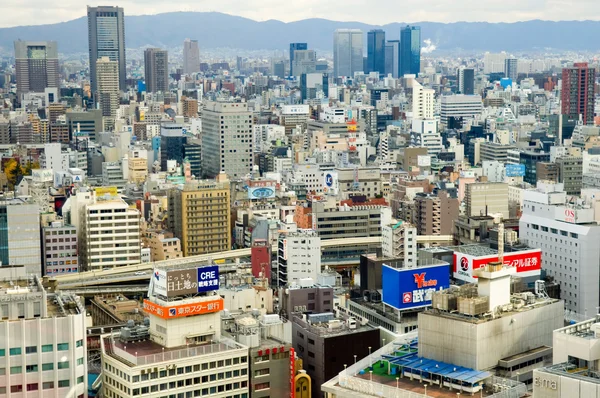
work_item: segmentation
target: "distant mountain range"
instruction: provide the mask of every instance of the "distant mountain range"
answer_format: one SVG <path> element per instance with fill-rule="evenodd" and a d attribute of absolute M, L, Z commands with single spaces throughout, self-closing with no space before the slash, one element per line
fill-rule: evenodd
<path fill-rule="evenodd" d="M 308 42 L 310 49 L 331 50 L 333 42 L 333 30 L 340 28 L 358 28 L 365 32 L 374 28 L 384 28 L 388 40 L 398 39 L 400 29 L 405 23 L 396 23 L 379 26 L 370 25 L 358 22 L 343 22 L 320 19 L 308 19 L 289 23 L 273 20 L 258 22 L 250 19 L 214 12 L 174 12 L 155 15 L 137 16 L 126 16 L 126 48 L 137 48 L 148 45 L 166 48 L 181 46 L 186 37 L 198 40 L 201 48 L 228 48 L 250 50 L 263 50 L 288 49 L 290 41 Z M 558 22 L 533 20 L 524 22 L 510 23 L 463 22 L 449 23 L 422 22 L 414 24 L 421 26 L 423 40 L 430 39 L 437 49 L 447 51 L 457 49 L 480 51 L 524 51 L 549 48 L 563 50 L 600 50 L 600 21 L 562 21 Z M 61 53 L 88 52 L 86 16 L 67 22 L 46 25 L 0 28 L 0 48 L 12 52 L 13 40 L 56 40 Z"/>

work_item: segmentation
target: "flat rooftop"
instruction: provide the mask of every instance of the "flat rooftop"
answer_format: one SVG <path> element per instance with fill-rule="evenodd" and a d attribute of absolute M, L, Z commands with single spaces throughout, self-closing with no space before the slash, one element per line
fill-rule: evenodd
<path fill-rule="evenodd" d="M 176 360 L 234 350 L 245 348 L 244 346 L 239 344 L 232 340 L 226 339 L 222 339 L 218 342 L 213 342 L 201 344 L 192 344 L 168 348 L 161 345 L 149 339 L 139 341 L 123 342 L 119 339 L 118 334 L 114 336 L 108 336 L 103 338 L 106 353 L 123 363 L 131 367 L 149 365 L 162 362 L 171 362 Z"/>

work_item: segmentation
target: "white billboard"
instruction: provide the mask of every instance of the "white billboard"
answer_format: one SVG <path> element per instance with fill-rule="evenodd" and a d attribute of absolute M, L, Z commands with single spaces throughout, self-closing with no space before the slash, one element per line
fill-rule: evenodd
<path fill-rule="evenodd" d="M 167 275 L 165 270 L 155 269 L 152 277 L 154 288 L 154 293 L 167 297 Z"/>
<path fill-rule="evenodd" d="M 32 177 L 33 181 L 37 183 L 52 182 L 54 178 L 54 173 L 52 169 L 33 169 L 32 172 Z"/>
<path fill-rule="evenodd" d="M 417 165 L 420 167 L 427 167 L 431 166 L 431 157 L 428 155 L 419 155 L 417 158 Z"/>

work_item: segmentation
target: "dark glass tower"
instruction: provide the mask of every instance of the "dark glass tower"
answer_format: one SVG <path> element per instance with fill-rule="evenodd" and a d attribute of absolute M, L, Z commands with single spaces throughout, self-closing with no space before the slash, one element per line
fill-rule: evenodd
<path fill-rule="evenodd" d="M 379 72 L 382 77 L 385 73 L 385 32 L 380 29 L 368 31 L 367 44 L 367 67 L 366 72 Z"/>
<path fill-rule="evenodd" d="M 417 75 L 420 71 L 421 41 L 421 31 L 419 26 L 407 26 L 401 29 L 400 34 L 400 76 L 407 74 L 413 74 Z"/>
<path fill-rule="evenodd" d="M 124 15 L 123 8 L 106 6 L 96 7 L 87 7 L 88 22 L 89 57 L 92 92 L 96 92 L 97 88 L 96 67 L 96 61 L 103 57 L 107 57 L 112 61 L 118 61 L 119 81 L 119 88 L 122 92 L 126 90 L 126 71 L 125 48 L 124 25 Z"/>
<path fill-rule="evenodd" d="M 290 66 L 289 71 L 290 75 L 292 72 L 292 67 L 294 60 L 294 52 L 297 50 L 308 50 L 308 48 L 307 43 L 290 43 L 290 49 L 289 53 L 290 57 Z"/>

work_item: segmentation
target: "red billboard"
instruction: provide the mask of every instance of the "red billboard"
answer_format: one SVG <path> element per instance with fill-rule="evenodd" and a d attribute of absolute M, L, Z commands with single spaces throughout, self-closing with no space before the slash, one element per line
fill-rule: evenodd
<path fill-rule="evenodd" d="M 541 249 L 531 249 L 522 251 L 505 253 L 503 262 L 505 266 L 511 266 L 516 267 L 518 276 L 522 277 L 539 276 L 541 268 Z M 473 270 L 478 269 L 489 263 L 498 261 L 498 254 L 478 257 L 471 255 L 455 251 L 454 255 L 453 274 L 454 278 L 468 282 L 475 282 L 477 278 L 473 276 Z"/>

